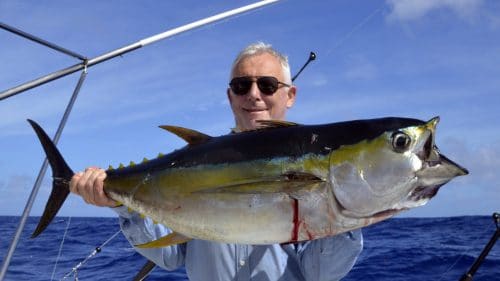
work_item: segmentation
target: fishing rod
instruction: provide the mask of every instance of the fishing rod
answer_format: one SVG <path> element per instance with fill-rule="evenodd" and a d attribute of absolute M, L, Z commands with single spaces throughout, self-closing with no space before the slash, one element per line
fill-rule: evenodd
<path fill-rule="evenodd" d="M 496 230 L 492 237 L 487 244 L 479 256 L 475 261 L 467 273 L 466 273 L 461 277 L 460 281 L 472 281 L 474 275 L 478 269 L 484 261 L 486 257 L 500 236 L 500 226 L 499 228 L 500 220 L 500 214 L 498 213 L 493 213 L 492 217 L 494 222 L 496 226 Z"/>
<path fill-rule="evenodd" d="M 301 73 L 310 62 L 315 60 L 316 59 L 316 55 L 315 53 L 311 51 L 307 61 L 306 62 L 297 73 L 293 76 L 292 81 L 293 82 Z"/>
<path fill-rule="evenodd" d="M 49 82 L 63 77 L 83 69 L 122 55 L 143 47 L 156 42 L 193 29 L 239 14 L 265 6 L 280 1 L 278 0 L 263 0 L 258 2 L 224 12 L 175 28 L 141 40 L 131 44 L 90 59 L 86 59 L 82 62 L 54 72 L 4 91 L 0 92 L 0 101 L 9 97 L 39 86 Z M 20 35 L 34 41 L 41 43 L 42 40 L 35 40 L 34 36 L 25 33 Z M 3 24 L 0 27 L 15 33 L 11 28 Z M 50 45 L 56 49 L 60 49 L 49 43 L 46 45 Z M 68 52 L 73 54 L 73 52 Z"/>

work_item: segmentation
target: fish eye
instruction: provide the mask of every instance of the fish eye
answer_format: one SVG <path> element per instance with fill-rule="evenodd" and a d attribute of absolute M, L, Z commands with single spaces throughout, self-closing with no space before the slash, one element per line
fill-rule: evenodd
<path fill-rule="evenodd" d="M 411 138 L 407 134 L 400 131 L 398 131 L 393 133 L 392 138 L 392 145 L 395 152 L 401 153 L 406 151 L 409 147 L 411 143 Z"/>

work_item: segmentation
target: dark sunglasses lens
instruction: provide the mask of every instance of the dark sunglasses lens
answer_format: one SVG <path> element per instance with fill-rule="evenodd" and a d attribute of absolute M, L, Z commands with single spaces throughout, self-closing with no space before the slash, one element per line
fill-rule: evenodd
<path fill-rule="evenodd" d="M 244 95 L 249 91 L 251 87 L 253 82 L 250 78 L 242 77 L 240 78 L 236 78 L 232 79 L 230 83 L 230 87 L 234 94 L 239 95 Z"/>
<path fill-rule="evenodd" d="M 274 94 L 277 90 L 279 86 L 278 84 L 278 80 L 274 77 L 261 77 L 257 79 L 257 83 L 258 87 L 263 94 L 270 95 Z"/>

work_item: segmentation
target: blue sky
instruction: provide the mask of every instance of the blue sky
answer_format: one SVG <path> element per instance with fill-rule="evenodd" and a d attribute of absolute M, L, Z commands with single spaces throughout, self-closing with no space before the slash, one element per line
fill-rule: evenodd
<path fill-rule="evenodd" d="M 266 41 L 288 55 L 294 74 L 305 61 L 310 51 L 316 52 L 318 58 L 297 78 L 298 101 L 287 117 L 292 121 L 311 124 L 388 116 L 400 116 L 429 119 L 437 115 L 441 117 L 436 141 L 443 153 L 469 169 L 471 173 L 444 186 L 436 197 L 425 206 L 406 212 L 401 216 L 434 216 L 489 215 L 500 207 L 500 112 L 500 3 L 496 1 L 456 0 L 420 1 L 416 0 L 338 1 L 291 1 L 285 1 L 167 39 L 91 68 L 60 142 L 60 148 L 70 166 L 76 171 L 91 165 L 106 167 L 153 157 L 160 152 L 165 153 L 184 145 L 183 141 L 156 127 L 162 124 L 185 126 L 213 135 L 225 134 L 234 123 L 225 94 L 231 62 L 240 49 L 254 41 Z M 18 1 L 2 0 L 0 4 L 0 21 L 50 41 L 91 58 L 169 29 L 247 4 L 252 1 L 158 1 L 107 1 Z M 17 215 L 21 214 L 44 157 L 42 150 L 26 119 L 36 119 L 52 136 L 80 74 L 74 74 L 0 102 L 0 215 Z M 79 62 L 74 59 L 4 31 L 0 30 L 0 91 Z M 77 216 L 113 216 L 112 210 L 85 205 L 77 196 L 71 196 L 59 214 Z M 50 189 L 50 172 L 44 182 L 31 214 L 40 215 Z"/>

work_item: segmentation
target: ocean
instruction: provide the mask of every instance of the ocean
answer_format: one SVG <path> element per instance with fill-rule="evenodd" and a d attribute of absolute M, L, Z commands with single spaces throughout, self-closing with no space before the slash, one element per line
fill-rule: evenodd
<path fill-rule="evenodd" d="M 458 280 L 470 267 L 493 235 L 496 228 L 490 216 L 464 216 L 462 217 L 430 218 L 393 218 L 363 229 L 365 245 L 364 250 L 354 268 L 343 280 L 347 281 L 374 280 L 386 281 L 437 280 Z M 5 280 L 60 280 L 69 273 L 67 280 L 75 280 L 75 274 L 71 272 L 74 267 L 79 268 L 76 272 L 79 280 L 131 280 L 147 260 L 136 253 L 120 233 L 110 240 L 119 230 L 117 218 L 77 218 L 57 217 L 49 228 L 35 240 L 29 237 L 37 222 L 38 217 L 30 217 L 20 242 L 13 257 Z M 477 281 L 500 280 L 500 243 L 496 244 L 474 277 Z M 8 246 L 11 242 L 19 217 L 0 216 L 0 238 L 1 260 L 5 258 Z M 169 280 L 173 281 L 188 280 L 183 269 L 172 272 L 168 272 L 157 267 L 146 280 Z M 105 242 L 107 242 L 95 256 L 91 253 Z M 70 223 L 61 249 L 61 242 L 69 221 Z"/>

